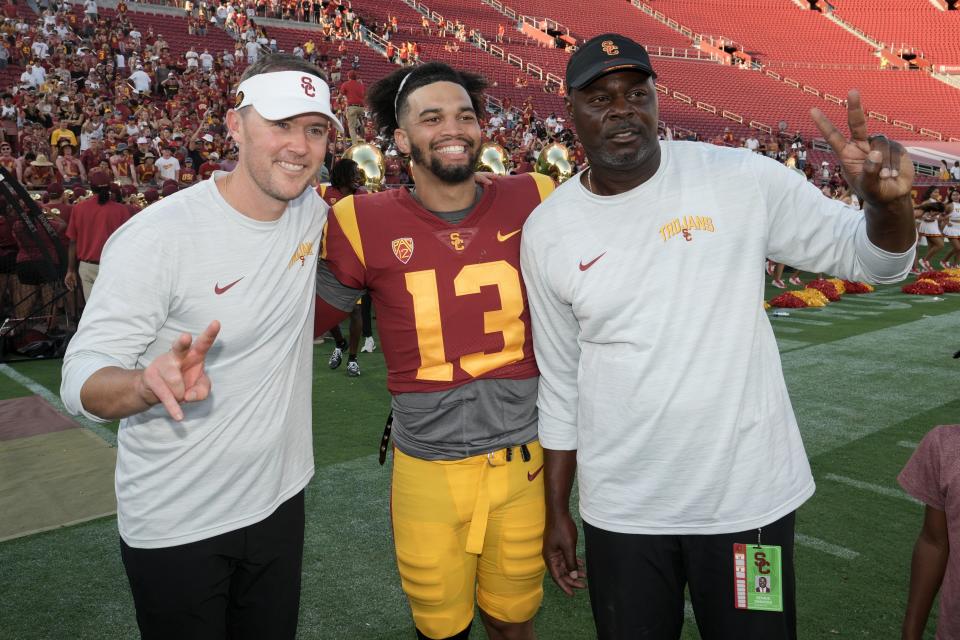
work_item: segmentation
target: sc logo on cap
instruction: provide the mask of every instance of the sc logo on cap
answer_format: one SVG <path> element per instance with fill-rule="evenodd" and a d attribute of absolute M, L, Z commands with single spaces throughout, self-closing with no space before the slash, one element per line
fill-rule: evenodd
<path fill-rule="evenodd" d="M 309 76 L 303 76 L 301 79 L 301 86 L 306 96 L 311 97 L 311 98 L 316 96 L 316 90 L 312 80 Z"/>
<path fill-rule="evenodd" d="M 614 56 L 619 54 L 619 50 L 612 40 L 607 40 L 602 42 L 601 47 L 606 54 L 610 56 Z"/>

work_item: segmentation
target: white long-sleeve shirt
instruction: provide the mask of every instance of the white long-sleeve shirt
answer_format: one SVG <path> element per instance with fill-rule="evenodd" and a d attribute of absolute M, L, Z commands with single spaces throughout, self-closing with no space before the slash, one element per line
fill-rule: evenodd
<path fill-rule="evenodd" d="M 901 255 L 882 251 L 867 240 L 862 213 L 826 198 L 801 175 L 755 153 L 686 142 L 661 142 L 662 162 L 654 177 L 627 193 L 603 198 L 587 191 L 575 175 L 534 211 L 522 230 L 522 266 L 532 316 L 535 353 L 541 373 L 538 404 L 540 441 L 546 449 L 577 450 L 581 516 L 590 524 L 610 531 L 645 534 L 704 534 L 736 532 L 765 525 L 798 508 L 814 491 L 814 483 L 783 377 L 775 337 L 763 308 L 765 257 L 812 272 L 824 272 L 858 280 L 893 282 L 905 277 L 913 261 L 913 250 Z"/>
<path fill-rule="evenodd" d="M 217 190 L 215 177 L 166 198 L 140 213 L 113 234 L 105 246 L 99 273 L 78 330 L 65 354 L 61 395 L 68 410 L 99 420 L 81 405 L 80 390 L 91 374 L 107 366 L 141 370 L 170 347 L 182 332 L 197 336 L 215 319 L 223 326 L 206 359 L 205 370 L 212 383 L 212 394 L 204 401 L 183 404 L 184 421 L 174 422 L 161 404 L 120 422 L 116 479 L 119 533 L 130 546 L 142 548 L 168 547 L 204 539 L 258 522 L 303 488 L 313 475 L 311 396 L 313 307 L 317 255 L 327 207 L 312 188 L 290 203 L 282 217 L 274 222 L 255 221 L 231 208 Z"/>

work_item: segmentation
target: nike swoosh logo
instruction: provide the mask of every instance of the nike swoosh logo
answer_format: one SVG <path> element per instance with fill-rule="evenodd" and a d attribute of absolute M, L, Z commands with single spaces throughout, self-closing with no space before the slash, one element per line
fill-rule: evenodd
<path fill-rule="evenodd" d="M 606 254 L 604 252 L 592 260 L 585 264 L 581 261 L 578 268 L 582 271 L 585 271 L 591 267 L 601 258 Z"/>
<path fill-rule="evenodd" d="M 543 469 L 543 465 L 541 465 L 533 472 L 527 472 L 528 481 L 532 482 L 540 473 Z"/>
<path fill-rule="evenodd" d="M 518 229 L 514 231 L 507 234 L 502 234 L 498 229 L 497 238 L 498 242 L 503 242 L 507 240 L 520 233 L 521 229 Z"/>
<path fill-rule="evenodd" d="M 243 276 L 233 282 L 228 284 L 221 288 L 218 284 L 219 283 L 215 284 L 214 291 L 216 295 L 221 295 L 227 291 L 243 279 Z"/>

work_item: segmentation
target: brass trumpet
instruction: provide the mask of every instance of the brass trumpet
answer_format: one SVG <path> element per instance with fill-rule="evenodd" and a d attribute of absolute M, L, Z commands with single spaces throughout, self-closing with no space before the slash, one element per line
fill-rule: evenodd
<path fill-rule="evenodd" d="M 475 171 L 489 172 L 500 176 L 507 175 L 512 167 L 510 158 L 505 149 L 499 144 L 492 142 L 488 142 L 481 145 L 479 157 L 474 167 Z"/>
<path fill-rule="evenodd" d="M 564 182 L 574 174 L 574 166 L 571 160 L 569 151 L 567 147 L 559 143 L 551 143 L 543 148 L 540 153 L 535 164 L 535 171 L 542 174 L 547 175 L 554 179 L 558 184 Z"/>
<path fill-rule="evenodd" d="M 363 176 L 365 189 L 371 192 L 383 191 L 387 171 L 383 154 L 379 148 L 369 143 L 360 143 L 350 147 L 344 152 L 343 158 L 355 161 Z"/>

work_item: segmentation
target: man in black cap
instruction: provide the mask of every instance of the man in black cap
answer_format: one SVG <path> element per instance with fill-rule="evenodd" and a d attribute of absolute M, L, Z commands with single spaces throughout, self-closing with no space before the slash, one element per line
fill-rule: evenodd
<path fill-rule="evenodd" d="M 553 579 L 567 594 L 585 586 L 576 550 L 577 529 L 569 513 L 569 497 L 576 470 L 590 576 L 589 591 L 600 639 L 679 638 L 684 619 L 684 590 L 688 587 L 701 635 L 712 638 L 795 639 L 794 511 L 814 493 L 814 483 L 782 375 L 776 341 L 762 306 L 764 258 L 856 280 L 892 283 L 905 277 L 911 267 L 915 239 L 910 192 L 914 168 L 901 146 L 880 136 L 868 137 L 858 92 L 849 92 L 849 140 L 817 109 L 811 115 L 840 159 L 847 181 L 865 204 L 863 215 L 823 196 L 798 173 L 751 152 L 692 142 L 659 142 L 656 76 L 644 47 L 618 34 L 604 34 L 585 43 L 569 62 L 567 107 L 591 165 L 536 209 L 523 228 L 522 267 L 531 309 L 539 371 L 539 435 L 544 448 L 547 515 L 543 554 Z M 783 578 L 765 599 L 777 611 L 751 611 L 745 568 L 754 564 Z M 758 463 L 771 470 L 762 480 L 754 476 Z"/>

